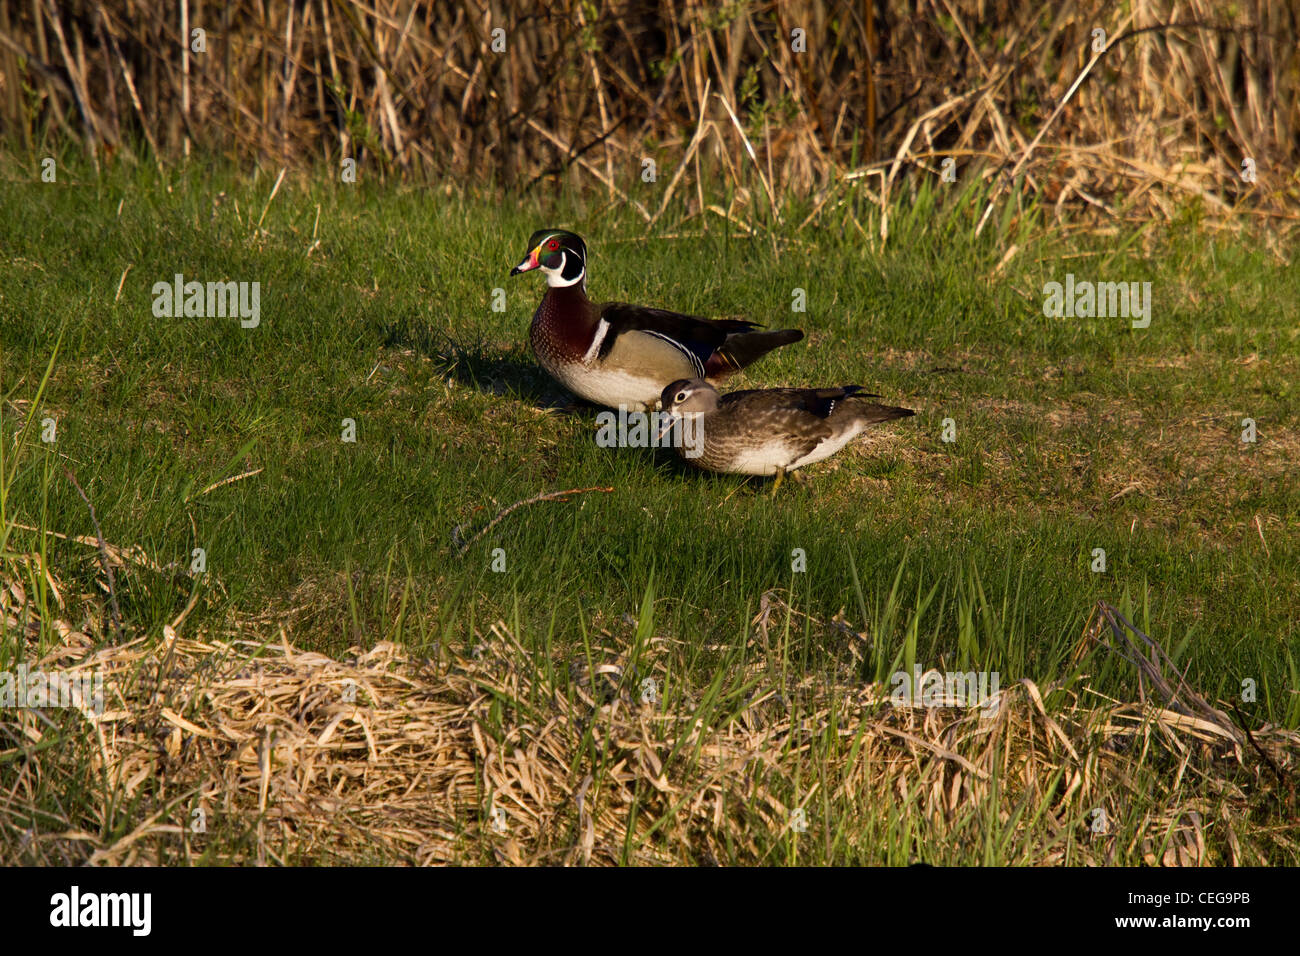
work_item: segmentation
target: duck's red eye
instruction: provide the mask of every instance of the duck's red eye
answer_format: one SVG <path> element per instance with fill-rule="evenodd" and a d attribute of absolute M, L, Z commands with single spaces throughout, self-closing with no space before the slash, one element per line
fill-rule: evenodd
<path fill-rule="evenodd" d="M 553 239 L 548 242 L 548 249 L 553 251 L 559 249 L 559 244 L 557 240 Z"/>

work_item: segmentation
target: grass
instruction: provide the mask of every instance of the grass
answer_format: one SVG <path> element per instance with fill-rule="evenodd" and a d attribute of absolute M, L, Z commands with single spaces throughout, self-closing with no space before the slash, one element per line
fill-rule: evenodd
<path fill-rule="evenodd" d="M 1111 656 L 1074 656 L 1098 600 L 1112 601 L 1167 650 L 1205 697 L 1236 702 L 1253 723 L 1299 728 L 1300 591 L 1299 266 L 1274 264 L 1250 241 L 1206 235 L 1192 219 L 1122 235 L 1066 241 L 1024 209 L 972 240 L 982 197 L 919 194 L 895 212 L 882 250 L 866 206 L 849 193 L 842 223 L 827 213 L 806 230 L 765 222 L 754 239 L 724 220 L 664 223 L 649 237 L 631 216 L 578 195 L 500 199 L 440 189 L 346 186 L 294 175 L 271 200 L 273 178 L 193 170 L 159 181 L 151 171 L 8 185 L 0 195 L 0 418 L 5 436 L 32 424 L 6 451 L 5 520 L 70 536 L 94 534 L 85 504 L 60 468 L 70 466 L 95 507 L 106 541 L 149 557 L 117 568 L 115 588 L 128 629 L 156 641 L 192 600 L 186 631 L 264 639 L 283 627 L 297 646 L 333 655 L 388 639 L 419 655 L 474 657 L 503 621 L 554 690 L 579 658 L 592 668 L 610 646 L 635 658 L 653 638 L 666 709 L 705 708 L 726 726 L 756 692 L 886 681 L 896 669 L 974 668 L 1132 701 L 1135 675 Z M 771 495 L 763 482 L 691 472 L 660 452 L 596 447 L 594 409 L 576 408 L 531 360 L 525 334 L 541 283 L 506 276 L 535 227 L 562 224 L 588 237 L 592 295 L 805 329 L 808 338 L 753 367 L 743 385 L 859 383 L 916 412 Z M 1125 319 L 1045 319 L 1042 286 L 1069 273 L 1091 280 L 1152 282 L 1152 325 L 1134 330 Z M 261 326 L 243 330 L 236 319 L 154 318 L 150 288 L 180 272 L 188 278 L 261 282 Z M 75 624 L 100 642 L 110 639 L 96 548 L 17 526 L 7 528 L 6 556 L 35 553 L 95 609 Z M 868 826 L 893 850 L 864 851 L 844 805 L 820 862 L 906 862 L 924 825 L 897 808 Z M 595 486 L 614 489 L 520 508 L 459 556 L 450 533 L 537 493 Z M 56 599 L 26 565 L 36 656 L 58 646 Z M 948 862 L 1041 862 L 990 831 L 943 856 Z M 0 650 L 0 667 L 22 659 L 21 632 L 10 628 Z M 776 601 L 786 621 L 778 634 L 750 624 Z M 759 848 L 736 859 L 794 862 Z M 188 574 L 195 548 L 205 549 L 206 573 Z M 795 288 L 807 291 L 808 312 L 790 313 Z M 39 422 L 53 418 L 58 440 L 41 443 Z M 1241 442 L 1244 417 L 1257 422 L 1258 441 Z M 344 418 L 356 421 L 356 443 L 341 441 Z M 1137 840 L 1112 863 L 1143 859 Z M 505 289 L 506 311 L 492 311 L 493 289 Z M 1272 850 L 1261 859 L 1297 861 L 1294 851 Z M 790 206 L 783 221 L 798 224 L 809 211 Z M 806 572 L 791 570 L 795 548 L 806 554 Z"/>

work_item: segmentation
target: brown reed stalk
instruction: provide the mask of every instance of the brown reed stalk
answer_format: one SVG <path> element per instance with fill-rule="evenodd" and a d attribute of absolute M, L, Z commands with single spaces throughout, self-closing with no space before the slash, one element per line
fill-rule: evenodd
<path fill-rule="evenodd" d="M 1300 161 L 1299 0 L 1244 0 L 1228 9 L 1205 0 L 1150 0 L 1129 8 L 1124 22 L 1105 0 L 1067 0 L 1044 19 L 1038 7 L 1004 0 L 929 0 L 918 7 L 898 0 L 755 0 L 721 8 L 708 2 L 535 0 L 504 4 L 490 0 L 296 0 L 282 5 L 236 0 L 218 6 L 197 0 L 35 0 L 0 9 L 0 138 L 12 150 L 46 152 L 75 137 L 96 157 L 143 141 L 160 164 L 194 149 L 239 159 L 305 165 L 354 157 L 380 177 L 595 186 L 615 201 L 638 205 L 647 221 L 667 211 L 647 212 L 639 178 L 644 157 L 666 170 L 698 169 L 697 181 L 736 174 L 739 205 L 768 218 L 794 196 L 815 196 L 849 176 L 888 164 L 887 203 L 899 178 L 936 175 L 944 158 L 953 158 L 963 176 L 990 180 L 1014 167 L 1022 187 L 1065 214 L 1125 207 L 1128 215 L 1171 216 L 1187 201 L 1205 202 L 1212 214 L 1295 219 Z M 677 204 L 704 206 L 704 185 L 676 191 Z M 1105 31 L 1107 53 L 1085 74 L 1098 28 Z M 187 28 L 207 31 L 208 52 L 191 52 Z M 1245 160 L 1253 160 L 1254 182 L 1242 175 Z"/>

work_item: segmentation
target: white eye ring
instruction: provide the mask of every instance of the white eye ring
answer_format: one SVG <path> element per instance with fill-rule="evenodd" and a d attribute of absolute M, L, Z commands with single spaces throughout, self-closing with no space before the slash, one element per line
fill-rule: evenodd
<path fill-rule="evenodd" d="M 687 397 L 687 392 L 683 391 L 678 393 L 674 400 L 674 404 L 679 404 L 685 401 Z"/>

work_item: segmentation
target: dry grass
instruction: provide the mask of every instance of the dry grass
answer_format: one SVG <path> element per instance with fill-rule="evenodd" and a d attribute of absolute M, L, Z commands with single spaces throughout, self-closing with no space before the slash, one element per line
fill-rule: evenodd
<path fill-rule="evenodd" d="M 995 717 L 974 709 L 891 707 L 888 688 L 806 680 L 783 687 L 757 653 L 748 671 L 731 675 L 724 708 L 712 689 L 690 690 L 663 706 L 640 701 L 641 680 L 666 677 L 652 639 L 640 673 L 631 673 L 628 645 L 613 641 L 591 660 L 573 659 L 554 680 L 502 622 L 466 657 L 440 647 L 426 660 L 386 641 L 338 660 L 294 648 L 284 632 L 267 642 L 165 633 L 110 646 L 60 620 L 52 623 L 62 640 L 31 666 L 104 673 L 107 694 L 103 714 L 13 709 L 0 710 L 0 761 L 7 783 L 0 797 L 0 859 L 28 863 L 333 862 L 568 864 L 902 861 L 977 862 L 996 844 L 998 860 L 1034 864 L 1253 864 L 1299 855 L 1294 782 L 1300 735 L 1265 726 L 1248 735 L 1179 680 L 1155 647 L 1104 606 L 1079 643 L 1081 657 L 1102 641 L 1140 669 L 1143 695 L 1137 703 L 1101 699 L 1084 687 L 1041 689 L 1028 680 L 1003 688 Z M 3 590 L 5 625 L 31 629 L 35 610 L 16 579 Z M 761 645 L 782 604 L 768 594 L 751 638 Z M 867 639 L 841 622 L 827 632 L 842 642 Z M 805 809 L 808 831 L 792 833 L 795 808 Z M 190 830 L 201 808 L 207 832 Z M 1110 822 L 1094 833 L 1097 807 Z"/>
<path fill-rule="evenodd" d="M 1055 7 L 975 0 L 746 2 L 727 7 L 628 0 L 597 6 L 575 0 L 511 4 L 509 11 L 483 0 L 427 4 L 396 0 L 297 3 L 48 0 L 0 8 L 0 122 L 6 139 L 39 158 L 75 137 L 100 161 L 141 137 L 157 162 L 200 150 L 280 164 L 358 160 L 366 177 L 400 174 L 517 184 L 571 179 L 657 220 L 675 198 L 690 216 L 780 216 L 785 198 L 811 196 L 810 223 L 854 214 L 836 183 L 852 183 L 882 209 L 915 186 L 917 173 L 937 174 L 951 158 L 961 181 L 1021 189 L 1060 215 L 1087 212 L 1123 220 L 1170 219 L 1190 202 L 1217 221 L 1262 217 L 1275 229 L 1294 226 L 1300 207 L 1299 7 L 1295 1 L 1248 0 L 1228 8 L 1203 0 L 1145 0 L 1122 8 L 1097 0 L 1075 0 Z M 732 208 L 722 209 L 700 189 L 701 174 L 734 185 Z M 206 30 L 207 52 L 191 52 L 182 28 Z M 640 179 L 646 158 L 658 163 L 657 186 Z M 806 33 L 806 52 L 792 51 L 793 30 Z M 1255 160 L 1256 182 L 1241 177 L 1245 158 Z M 492 50 L 495 29 L 504 30 L 505 52 Z M 1103 52 L 1093 52 L 1097 29 L 1106 31 Z"/>

